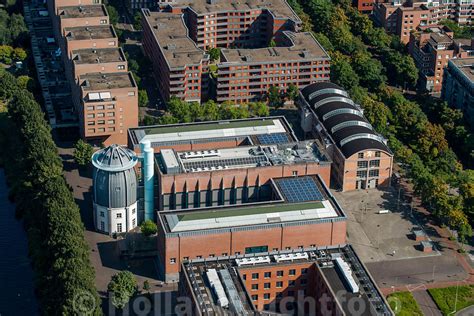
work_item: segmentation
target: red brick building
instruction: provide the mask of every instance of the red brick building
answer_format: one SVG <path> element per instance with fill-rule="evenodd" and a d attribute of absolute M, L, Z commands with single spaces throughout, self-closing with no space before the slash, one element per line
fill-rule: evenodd
<path fill-rule="evenodd" d="M 128 70 L 127 62 L 122 49 L 118 47 L 118 40 L 113 26 L 109 25 L 109 18 L 106 8 L 97 0 L 49 0 L 48 7 L 53 23 L 53 27 L 61 52 L 67 78 L 71 87 L 72 101 L 74 105 L 75 113 L 78 117 L 80 134 L 83 139 L 107 145 L 127 143 L 127 128 L 138 126 L 138 96 L 137 85 Z"/>
<path fill-rule="evenodd" d="M 301 88 L 315 82 L 329 81 L 330 67 L 330 57 L 311 33 L 295 33 L 284 31 L 281 36 L 281 41 L 286 46 L 279 47 L 248 49 L 221 49 L 221 61 L 218 65 L 217 92 L 217 102 L 231 101 L 241 103 L 245 103 L 257 100 L 268 91 L 271 86 L 277 86 L 284 92 L 291 83 Z"/>
<path fill-rule="evenodd" d="M 394 315 L 386 301 L 367 270 L 350 246 L 339 248 L 315 248 L 311 251 L 274 252 L 243 256 L 203 260 L 191 260 L 184 263 L 180 274 L 179 295 L 189 298 L 185 306 L 186 312 L 193 315 L 221 315 L 225 314 L 244 315 L 362 315 L 380 315 L 387 316 Z"/>
<path fill-rule="evenodd" d="M 332 186 L 339 188 L 343 191 L 374 188 L 380 186 L 389 186 L 392 173 L 393 154 L 386 144 L 386 140 L 374 130 L 370 123 L 366 120 L 360 107 L 350 99 L 348 93 L 338 86 L 331 83 L 316 83 L 306 87 L 301 91 L 299 101 L 302 129 L 308 134 L 319 139 L 324 144 L 333 162 L 332 166 L 331 181 Z"/>
<path fill-rule="evenodd" d="M 450 19 L 461 25 L 467 25 L 473 23 L 472 4 L 469 0 L 463 3 L 455 2 L 420 2 L 411 0 L 404 2 L 396 0 L 394 1 L 385 1 L 375 4 L 373 10 L 375 18 L 381 26 L 385 28 L 387 32 L 398 35 L 403 43 L 407 44 L 410 39 L 410 32 L 414 31 L 419 27 L 435 26 L 439 25 L 442 20 Z"/>
<path fill-rule="evenodd" d="M 184 1 L 162 4 L 162 12 L 151 12 L 147 9 L 142 9 L 144 34 L 143 39 L 145 53 L 152 61 L 159 90 L 165 100 L 175 96 L 187 101 L 206 101 L 209 95 L 214 95 L 219 102 L 227 101 L 242 103 L 258 100 L 267 93 L 270 86 L 277 86 L 285 90 L 290 82 L 301 88 L 313 82 L 329 80 L 330 57 L 310 33 L 299 33 L 301 22 L 285 0 L 274 0 L 264 3 L 253 1 L 242 3 L 236 2 L 199 0 L 194 2 Z M 209 69 L 210 60 L 206 50 L 213 47 L 222 48 L 222 54 L 213 71 Z M 216 79 L 211 82 L 210 71 Z M 268 48 L 274 44 L 278 47 Z"/>

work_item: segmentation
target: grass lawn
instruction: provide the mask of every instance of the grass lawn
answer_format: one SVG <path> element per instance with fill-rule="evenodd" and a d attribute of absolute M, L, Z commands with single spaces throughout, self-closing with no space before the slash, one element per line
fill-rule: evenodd
<path fill-rule="evenodd" d="M 275 213 L 299 210 L 305 210 L 312 209 L 325 208 L 322 202 L 316 201 L 318 202 L 302 203 L 282 203 L 273 205 L 257 206 L 253 207 L 233 208 L 227 211 L 219 210 L 204 212 L 191 212 L 187 214 L 177 216 L 180 221 L 201 220 L 203 219 L 218 218 L 239 216 L 254 215 L 270 213 Z"/>
<path fill-rule="evenodd" d="M 233 121 L 226 123 L 208 123 L 194 124 L 171 126 L 163 126 L 145 129 L 145 134 L 149 135 L 152 134 L 163 134 L 170 133 L 187 132 L 191 132 L 207 130 L 217 130 L 235 128 L 245 128 L 259 126 L 269 126 L 274 125 L 274 119 L 266 120 L 260 120 L 249 120 Z"/>
<path fill-rule="evenodd" d="M 389 303 L 391 308 L 395 313 L 396 315 L 403 316 L 423 316 L 423 314 L 414 298 L 411 293 L 406 291 L 407 292 L 396 292 L 389 295 L 387 299 Z"/>
<path fill-rule="evenodd" d="M 428 290 L 433 299 L 441 311 L 446 315 L 454 311 L 455 307 L 456 295 L 456 286 L 451 287 L 432 289 Z M 459 286 L 457 302 L 456 307 L 456 311 L 463 309 L 468 306 L 474 305 L 474 285 L 467 285 L 465 286 Z"/>

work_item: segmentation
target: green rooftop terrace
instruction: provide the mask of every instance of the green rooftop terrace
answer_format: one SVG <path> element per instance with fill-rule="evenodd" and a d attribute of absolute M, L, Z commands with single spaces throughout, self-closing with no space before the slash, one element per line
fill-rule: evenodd
<path fill-rule="evenodd" d="M 229 208 L 228 210 L 218 209 L 207 211 L 200 211 L 192 212 L 178 216 L 179 221 L 186 221 L 206 219 L 253 215 L 272 213 L 278 213 L 292 211 L 299 211 L 324 208 L 323 202 L 318 201 L 313 202 L 301 203 L 278 203 L 271 205 L 266 204 L 261 206 L 254 206 L 234 208 Z"/>
<path fill-rule="evenodd" d="M 271 118 L 267 120 L 248 120 L 236 121 L 208 123 L 183 125 L 165 126 L 154 127 L 148 128 L 144 130 L 146 135 L 157 134 L 177 133 L 190 132 L 210 130 L 214 130 L 236 128 L 246 128 L 258 126 L 269 126 L 274 125 L 273 120 L 276 118 Z"/>

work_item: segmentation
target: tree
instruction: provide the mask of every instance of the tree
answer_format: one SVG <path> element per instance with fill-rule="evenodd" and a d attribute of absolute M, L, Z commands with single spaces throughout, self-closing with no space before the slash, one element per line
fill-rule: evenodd
<path fill-rule="evenodd" d="M 145 280 L 143 286 L 143 290 L 149 292 L 151 287 L 150 288 L 150 284 L 148 280 Z"/>
<path fill-rule="evenodd" d="M 17 60 L 18 61 L 24 61 L 26 59 L 27 55 L 26 51 L 24 49 L 20 48 L 14 48 L 12 55 L 13 59 Z"/>
<path fill-rule="evenodd" d="M 147 237 L 148 237 L 157 233 L 157 226 L 153 221 L 148 219 L 149 220 L 145 220 L 140 226 L 141 232 Z"/>
<path fill-rule="evenodd" d="M 94 152 L 93 147 L 89 144 L 80 139 L 76 144 L 75 146 L 74 153 L 74 159 L 76 163 L 80 166 L 86 166 L 91 160 L 91 158 Z"/>
<path fill-rule="evenodd" d="M 22 89 L 26 89 L 32 93 L 35 87 L 35 80 L 32 78 L 28 76 L 24 75 L 17 77 L 18 86 L 22 88 Z"/>
<path fill-rule="evenodd" d="M 276 42 L 274 38 L 272 38 L 269 42 L 268 47 L 275 47 L 277 46 Z"/>
<path fill-rule="evenodd" d="M 137 282 L 134 276 L 131 272 L 127 271 L 122 271 L 112 276 L 111 280 L 108 285 L 108 290 L 112 295 L 112 304 L 117 308 L 122 309 L 129 302 L 130 298 L 134 296 L 138 288 Z"/>
<path fill-rule="evenodd" d="M 299 93 L 299 90 L 297 86 L 291 83 L 292 84 L 289 84 L 286 91 L 286 95 L 289 100 L 296 101 L 298 97 Z"/>
<path fill-rule="evenodd" d="M 281 107 L 283 104 L 283 102 L 281 96 L 280 88 L 277 86 L 271 86 L 268 91 L 267 98 L 268 96 L 268 102 L 270 106 L 277 108 Z"/>
<path fill-rule="evenodd" d="M 133 26 L 135 30 L 142 30 L 142 23 L 141 25 L 142 17 L 141 15 L 138 11 L 134 16 L 134 21 Z"/>
<path fill-rule="evenodd" d="M 106 7 L 109 17 L 110 24 L 115 26 L 119 21 L 119 15 L 117 10 L 114 6 L 110 5 L 107 5 Z"/>
<path fill-rule="evenodd" d="M 261 117 L 268 116 L 270 112 L 267 104 L 263 102 L 251 102 L 253 103 L 249 103 L 248 108 L 249 111 L 251 116 Z"/>
<path fill-rule="evenodd" d="M 148 95 L 146 91 L 147 90 L 141 89 L 139 90 L 138 91 L 138 103 L 139 107 L 147 107 L 149 103 Z"/>
<path fill-rule="evenodd" d="M 331 77 L 333 82 L 339 85 L 348 90 L 352 89 L 351 88 L 359 85 L 359 78 L 355 71 L 352 68 L 349 62 L 348 63 L 348 58 L 339 53 L 334 54 L 332 63 L 331 68 Z"/>
<path fill-rule="evenodd" d="M 357 73 L 360 79 L 360 83 L 365 86 L 369 88 L 371 91 L 374 90 L 386 81 L 387 78 L 382 74 L 384 70 L 381 62 L 375 59 L 373 59 L 370 53 L 362 52 L 358 52 L 354 55 L 352 65 L 353 70 Z"/>
<path fill-rule="evenodd" d="M 220 116 L 219 115 L 219 105 L 213 101 L 212 100 L 208 100 L 210 101 L 205 102 L 203 106 L 204 118 L 205 121 L 212 121 L 219 120 Z"/>
<path fill-rule="evenodd" d="M 221 52 L 219 48 L 212 47 L 214 48 L 210 48 L 207 52 L 209 54 L 211 61 L 216 61 L 220 59 L 220 54 Z"/>

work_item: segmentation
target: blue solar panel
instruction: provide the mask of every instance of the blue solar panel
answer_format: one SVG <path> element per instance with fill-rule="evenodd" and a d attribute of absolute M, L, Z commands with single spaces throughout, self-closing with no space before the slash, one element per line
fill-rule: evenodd
<path fill-rule="evenodd" d="M 275 134 L 266 134 L 258 135 L 257 137 L 260 143 L 263 144 L 275 144 L 286 143 L 290 142 L 287 135 L 284 133 L 277 133 Z"/>
<path fill-rule="evenodd" d="M 285 178 L 276 180 L 281 192 L 286 200 L 291 203 L 295 202 L 316 201 L 322 201 L 324 198 L 322 194 L 316 184 L 313 178 L 309 177 L 297 177 L 293 178 Z"/>

